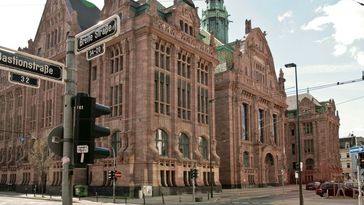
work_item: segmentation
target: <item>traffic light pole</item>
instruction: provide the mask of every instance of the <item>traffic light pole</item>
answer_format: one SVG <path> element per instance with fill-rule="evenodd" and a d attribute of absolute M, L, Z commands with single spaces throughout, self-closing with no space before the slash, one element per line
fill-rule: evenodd
<path fill-rule="evenodd" d="M 71 101 L 76 94 L 77 87 L 76 82 L 77 76 L 77 72 L 75 64 L 75 52 L 74 54 L 75 46 L 75 40 L 74 36 L 67 36 L 66 58 L 65 81 L 64 106 L 64 114 L 63 119 L 64 133 L 62 165 L 63 165 L 62 174 L 62 205 L 72 205 L 72 178 L 71 174 L 73 159 L 72 153 L 73 141 L 73 121 Z"/>
<path fill-rule="evenodd" d="M 113 171 L 114 175 L 112 180 L 113 184 L 113 203 L 115 203 L 115 196 L 116 180 L 116 175 L 115 177 L 116 171 L 116 158 L 115 153 L 116 155 L 114 147 L 112 147 L 113 157 Z"/>

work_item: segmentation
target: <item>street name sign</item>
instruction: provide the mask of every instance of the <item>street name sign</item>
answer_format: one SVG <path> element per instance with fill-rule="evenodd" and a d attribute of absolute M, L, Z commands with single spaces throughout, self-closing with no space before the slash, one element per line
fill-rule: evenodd
<path fill-rule="evenodd" d="M 350 150 L 351 155 L 352 154 L 364 152 L 364 146 L 357 146 L 355 147 L 351 147 Z"/>
<path fill-rule="evenodd" d="M 64 83 L 63 72 L 64 65 L 58 62 L 52 61 L 48 59 L 43 58 L 25 53 L 6 48 L 0 46 L 0 69 L 5 70 L 12 72 L 17 72 L 17 73 L 36 78 L 52 81 L 58 83 Z"/>
<path fill-rule="evenodd" d="M 98 45 L 97 46 L 92 48 L 88 50 L 87 49 L 86 55 L 86 59 L 89 61 L 104 54 L 105 52 L 105 43 Z"/>
<path fill-rule="evenodd" d="M 39 88 L 40 86 L 40 84 L 39 79 L 27 76 L 28 75 L 19 74 L 11 72 L 9 72 L 9 82 L 16 84 L 22 85 L 34 88 Z"/>
<path fill-rule="evenodd" d="M 88 49 L 103 43 L 119 35 L 120 31 L 120 18 L 118 15 L 114 15 L 104 20 L 82 32 L 81 32 L 75 36 L 76 40 L 76 46 L 75 53 L 78 54 L 85 52 Z"/>

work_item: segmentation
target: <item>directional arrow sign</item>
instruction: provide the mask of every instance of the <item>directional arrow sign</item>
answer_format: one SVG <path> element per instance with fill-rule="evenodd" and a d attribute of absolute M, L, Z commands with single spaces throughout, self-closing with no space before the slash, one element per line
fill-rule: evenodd
<path fill-rule="evenodd" d="M 364 152 L 364 146 L 358 146 L 356 147 L 351 147 L 350 150 L 351 155 L 352 154 Z"/>
<path fill-rule="evenodd" d="M 84 31 L 80 33 L 75 36 L 76 40 L 76 54 L 79 54 L 84 52 L 88 49 L 103 43 L 117 36 L 120 32 L 120 18 L 118 15 L 114 15 L 104 20 Z"/>
<path fill-rule="evenodd" d="M 6 48 L 0 46 L 0 69 L 10 71 L 12 71 L 29 76 L 39 78 L 46 80 L 55 81 L 53 82 L 63 83 L 64 79 L 63 78 L 63 69 L 64 65 L 60 63 L 36 56 L 21 52 Z"/>
<path fill-rule="evenodd" d="M 20 74 L 9 72 L 9 82 L 16 84 L 22 85 L 34 88 L 39 88 L 40 86 L 40 84 L 39 79 L 30 77 L 26 75 Z"/>

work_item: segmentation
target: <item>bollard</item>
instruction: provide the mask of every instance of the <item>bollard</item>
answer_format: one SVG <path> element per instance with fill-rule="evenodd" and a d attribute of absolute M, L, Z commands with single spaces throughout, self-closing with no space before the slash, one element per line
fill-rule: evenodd
<path fill-rule="evenodd" d="M 81 201 L 81 197 L 79 193 L 79 201 Z"/>
<path fill-rule="evenodd" d="M 181 195 L 179 195 L 179 203 L 181 203 Z"/>
<path fill-rule="evenodd" d="M 52 195 L 50 193 L 50 199 L 52 199 Z"/>
<path fill-rule="evenodd" d="M 142 196 L 143 198 L 143 204 L 145 205 L 146 204 L 144 192 Z"/>
<path fill-rule="evenodd" d="M 27 198 L 27 189 L 24 191 L 26 191 L 25 195 L 26 195 Z"/>
<path fill-rule="evenodd" d="M 161 195 L 162 197 L 162 201 L 164 205 L 165 203 L 165 201 L 163 193 Z"/>
<path fill-rule="evenodd" d="M 95 192 L 96 200 L 97 203 L 98 201 L 98 196 L 97 192 Z"/>
<path fill-rule="evenodd" d="M 207 197 L 209 201 L 210 199 L 210 194 L 208 192 Z"/>
<path fill-rule="evenodd" d="M 127 197 L 125 197 L 125 204 L 127 204 Z"/>

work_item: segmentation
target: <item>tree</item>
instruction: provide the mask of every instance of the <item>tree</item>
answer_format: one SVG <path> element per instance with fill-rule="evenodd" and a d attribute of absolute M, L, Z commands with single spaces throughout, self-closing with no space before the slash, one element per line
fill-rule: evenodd
<path fill-rule="evenodd" d="M 44 191 L 44 187 L 46 184 L 46 175 L 48 171 L 52 158 L 49 151 L 48 152 L 47 139 L 48 138 L 45 137 L 41 138 L 37 138 L 31 146 L 31 148 L 29 151 L 28 158 L 30 163 L 33 167 L 34 168 L 34 172 L 36 175 L 36 180 L 38 184 L 41 188 L 41 192 L 43 195 Z"/>

